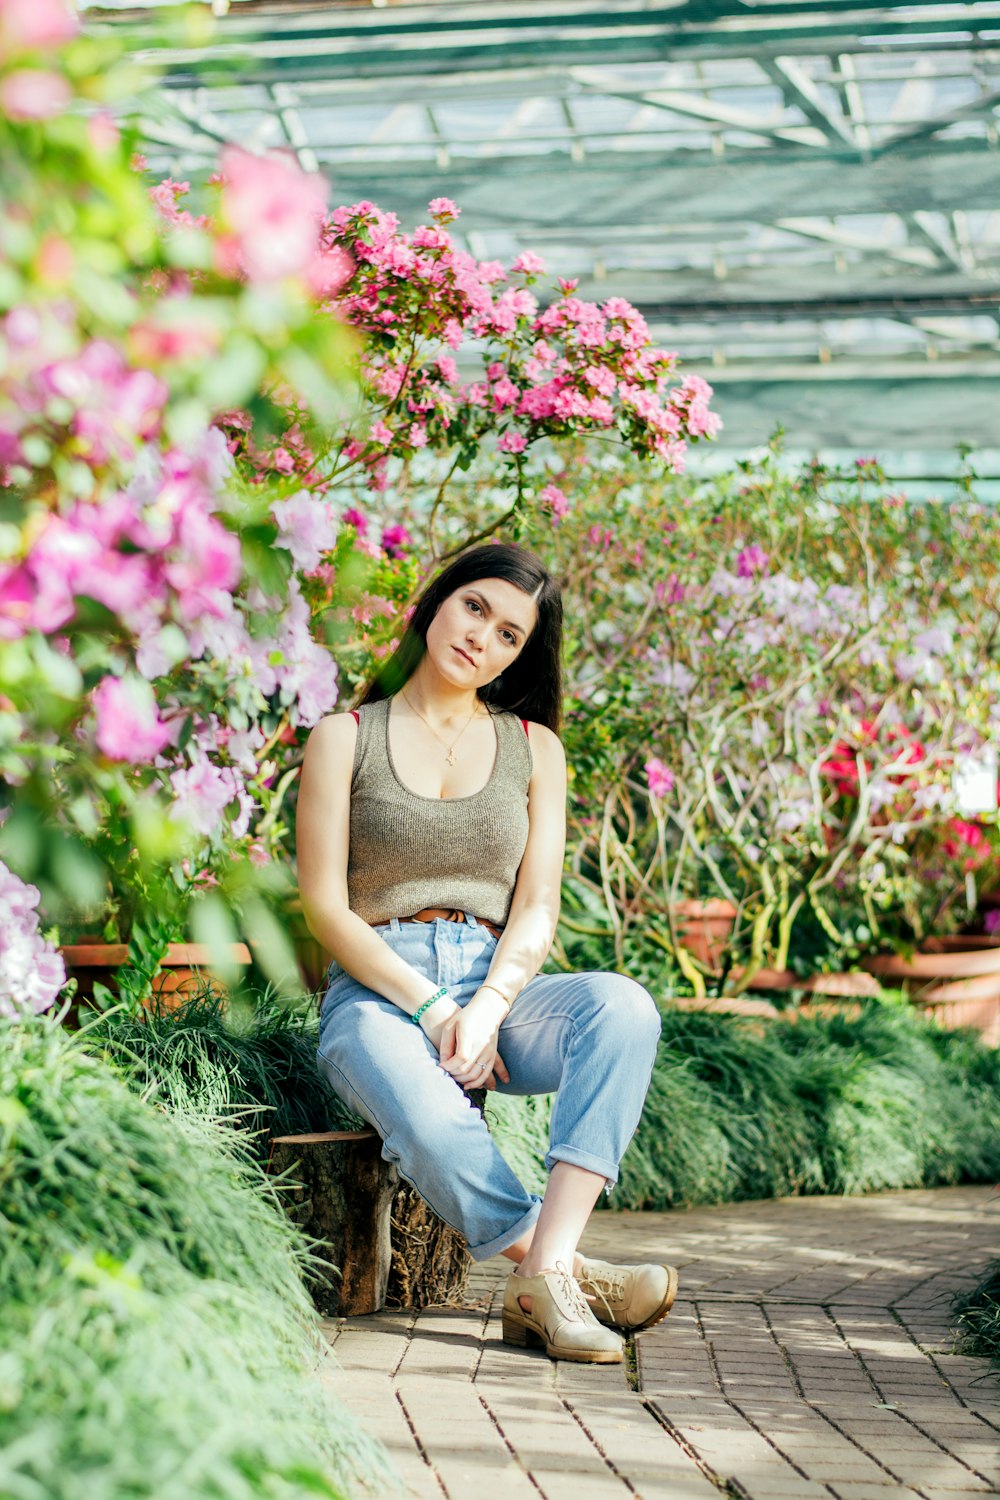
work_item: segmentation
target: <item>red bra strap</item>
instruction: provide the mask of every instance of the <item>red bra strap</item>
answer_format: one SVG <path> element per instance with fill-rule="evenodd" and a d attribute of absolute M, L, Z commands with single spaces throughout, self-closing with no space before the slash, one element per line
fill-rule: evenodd
<path fill-rule="evenodd" d="M 360 719 L 358 711 L 354 710 L 351 710 L 351 715 L 355 720 L 358 725 L 360 724 Z"/>
<path fill-rule="evenodd" d="M 528 722 L 526 719 L 522 718 L 521 721 L 526 737 L 529 733 Z"/>

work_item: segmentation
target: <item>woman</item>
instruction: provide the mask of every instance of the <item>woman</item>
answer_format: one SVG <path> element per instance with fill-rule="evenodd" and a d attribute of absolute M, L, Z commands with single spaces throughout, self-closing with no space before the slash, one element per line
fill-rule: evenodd
<path fill-rule="evenodd" d="M 485 545 L 461 554 L 423 593 L 398 649 L 363 695 L 356 711 L 328 716 L 311 732 L 303 766 L 298 809 L 298 863 L 302 898 L 310 930 L 334 956 L 321 1015 L 319 1066 L 339 1096 L 380 1132 L 384 1155 L 444 1220 L 463 1233 L 476 1260 L 502 1253 L 514 1263 L 504 1294 L 503 1337 L 515 1344 L 541 1342 L 552 1357 L 602 1364 L 623 1359 L 619 1328 L 645 1327 L 666 1315 L 676 1292 L 676 1272 L 665 1266 L 616 1267 L 579 1257 L 576 1246 L 600 1192 L 617 1179 L 619 1161 L 639 1119 L 659 1036 L 659 1016 L 647 992 L 625 976 L 607 973 L 539 975 L 556 929 L 565 839 L 565 764 L 559 737 L 561 602 L 557 586 L 533 555 L 513 545 Z M 512 1093 L 555 1093 L 546 1191 L 541 1201 L 522 1186 L 498 1150 L 466 1090 L 484 1086 Z"/>

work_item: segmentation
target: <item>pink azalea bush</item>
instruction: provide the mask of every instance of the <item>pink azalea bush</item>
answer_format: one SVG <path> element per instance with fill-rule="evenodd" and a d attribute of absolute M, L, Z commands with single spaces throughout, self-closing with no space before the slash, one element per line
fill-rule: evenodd
<path fill-rule="evenodd" d="M 0 535 L 0 801 L 14 808 L 0 835 L 17 848 L 18 828 L 35 817 L 38 879 L 53 902 L 50 920 L 73 912 L 72 867 L 56 855 L 69 839 L 98 856 L 109 882 L 104 912 L 126 926 L 137 908 L 181 910 L 192 875 L 218 859 L 228 868 L 267 863 L 283 831 L 276 816 L 267 835 L 251 829 L 273 803 L 276 766 L 266 755 L 283 724 L 309 726 L 337 703 L 337 663 L 312 630 L 296 574 L 317 565 L 336 540 L 337 523 L 319 497 L 275 491 L 242 504 L 236 465 L 216 421 L 220 411 L 252 396 L 265 422 L 290 364 L 329 416 L 346 376 L 343 330 L 316 310 L 346 268 L 323 242 L 324 186 L 286 157 L 260 159 L 227 152 L 216 220 L 184 209 L 185 184 L 167 183 L 150 194 L 131 164 L 129 145 L 105 115 L 65 117 L 56 127 L 12 109 L 2 128 L 5 171 L 0 197 L 0 332 L 6 355 L 0 379 L 0 497 L 7 497 Z M 93 100 L 118 89 L 113 42 L 76 43 L 76 18 L 51 0 L 32 8 L 5 6 L 0 34 L 0 86 L 17 77 L 22 58 Z"/>
<path fill-rule="evenodd" d="M 676 356 L 652 346 L 642 316 L 620 299 L 588 304 L 567 283 L 543 306 L 534 289 L 544 265 L 527 251 L 510 266 L 478 262 L 452 239 L 458 207 L 439 197 L 412 235 L 371 203 L 327 210 L 327 184 L 285 152 L 256 156 L 229 146 L 209 184 L 146 183 L 130 137 L 94 106 L 120 92 L 115 42 L 79 36 L 75 15 L 55 0 L 11 1 L 0 24 L 0 90 L 11 104 L 1 130 L 6 172 L 0 194 L 0 333 L 7 356 L 0 376 L 0 493 L 7 501 L 0 537 L 0 801 L 19 804 L 0 831 L 0 847 L 36 850 L 29 863 L 57 919 L 72 916 L 78 894 L 58 849 L 75 842 L 105 882 L 106 901 L 87 918 L 125 931 L 141 912 L 213 912 L 214 932 L 224 911 L 204 891 L 252 891 L 255 870 L 273 882 L 290 825 L 285 808 L 306 733 L 397 637 L 414 591 L 439 554 L 434 521 L 460 546 L 464 507 L 446 496 L 449 479 L 473 466 L 480 452 L 504 456 L 493 530 L 521 509 L 562 521 L 572 506 L 565 490 L 528 477 L 535 444 L 612 431 L 633 452 L 679 472 L 687 443 L 716 431 L 705 382 L 676 375 Z M 440 466 L 437 507 L 429 531 L 411 517 L 406 489 L 417 462 Z M 478 378 L 460 378 L 457 356 L 480 361 Z M 52 117 L 79 92 L 89 110 Z M 26 108 L 27 80 L 39 84 L 34 108 Z M 32 817 L 41 836 L 17 841 Z"/>
<path fill-rule="evenodd" d="M 525 461 L 535 443 L 590 432 L 613 432 L 629 449 L 672 471 L 682 471 L 688 442 L 714 436 L 722 422 L 710 409 L 711 389 L 699 376 L 677 376 L 677 355 L 652 345 L 643 316 L 621 297 L 597 304 L 576 297 L 574 283 L 560 283 L 559 294 L 542 307 L 535 290 L 545 265 L 537 255 L 522 253 L 508 268 L 498 261 L 480 262 L 456 244 L 449 230 L 461 211 L 446 197 L 429 204 L 429 222 L 406 234 L 396 216 L 367 201 L 336 209 L 324 224 L 325 252 L 348 270 L 331 291 L 326 308 L 360 335 L 359 397 L 323 456 L 303 438 L 301 411 L 290 405 L 286 430 L 264 447 L 255 443 L 239 413 L 232 413 L 232 445 L 252 477 L 295 476 L 315 493 L 352 483 L 378 497 L 398 478 L 414 455 L 426 451 L 448 456 L 454 469 L 468 470 L 483 446 L 493 447 L 510 463 L 510 481 L 517 501 L 534 500 L 561 516 L 566 497 L 536 492 L 525 478 Z M 456 354 L 480 365 L 475 379 L 460 380 Z"/>

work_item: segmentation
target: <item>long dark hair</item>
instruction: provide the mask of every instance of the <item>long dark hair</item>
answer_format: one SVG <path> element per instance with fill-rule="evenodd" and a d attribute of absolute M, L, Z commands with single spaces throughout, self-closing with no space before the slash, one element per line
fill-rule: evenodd
<path fill-rule="evenodd" d="M 357 706 L 382 700 L 397 693 L 411 677 L 426 652 L 426 633 L 442 602 L 453 593 L 481 578 L 503 579 L 536 598 L 537 624 L 515 661 L 504 670 L 501 677 L 479 689 L 478 696 L 492 711 L 509 711 L 558 732 L 561 710 L 561 663 L 562 603 L 559 587 L 534 554 L 514 544 L 487 544 L 474 547 L 459 555 L 428 585 L 418 600 L 399 645 L 359 696 Z"/>

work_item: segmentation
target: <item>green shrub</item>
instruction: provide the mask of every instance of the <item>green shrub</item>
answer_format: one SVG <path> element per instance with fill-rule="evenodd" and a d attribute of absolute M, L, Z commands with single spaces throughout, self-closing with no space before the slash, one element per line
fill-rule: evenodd
<path fill-rule="evenodd" d="M 192 1118 L 171 1115 L 134 1095 L 85 1044 L 44 1019 L 16 1024 L 0 1020 L 0 1285 L 5 1309 L 0 1334 L 0 1495 L 21 1500 L 297 1500 L 308 1495 L 338 1496 L 381 1467 L 378 1454 L 310 1374 L 321 1352 L 314 1317 L 301 1277 L 309 1254 L 264 1177 L 228 1129 Z"/>

